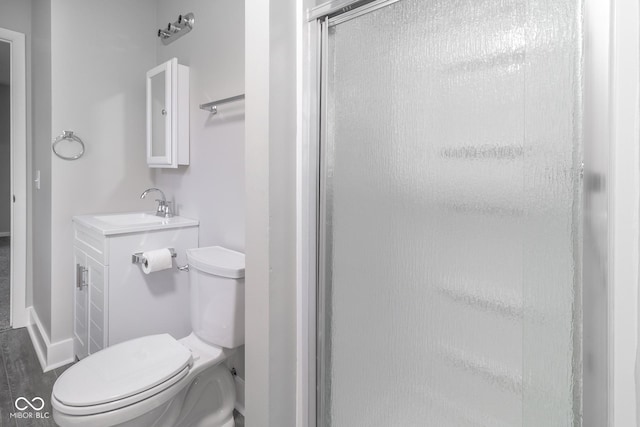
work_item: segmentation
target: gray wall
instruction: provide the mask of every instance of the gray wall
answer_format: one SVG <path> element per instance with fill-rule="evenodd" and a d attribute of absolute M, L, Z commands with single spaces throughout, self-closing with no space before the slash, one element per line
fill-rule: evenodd
<path fill-rule="evenodd" d="M 2 0 L 0 3 L 0 27 L 11 30 L 27 34 L 30 34 L 31 28 L 31 0 Z"/>
<path fill-rule="evenodd" d="M 10 158 L 11 153 L 10 148 L 10 134 L 11 130 L 10 123 L 10 86 L 6 85 L 0 85 L 0 233 L 9 233 L 11 229 L 11 220 L 10 181 L 11 177 L 10 170 Z M 8 49 L 0 49 L 0 54 L 9 54 Z M 8 46 L 8 44 L 0 42 L 0 45 Z"/>
<path fill-rule="evenodd" d="M 72 337 L 73 313 L 73 241 L 72 216 L 89 213 L 134 211 L 144 209 L 146 201 L 139 200 L 139 194 L 151 185 L 151 174 L 146 165 L 145 141 L 146 119 L 145 74 L 155 63 L 155 0 L 140 0 L 133 2 L 126 0 L 56 0 L 51 3 L 51 123 L 49 141 L 64 130 L 74 130 L 84 141 L 86 148 L 84 156 L 76 161 L 67 161 L 51 155 L 51 247 L 51 317 L 50 338 L 53 343 Z"/>

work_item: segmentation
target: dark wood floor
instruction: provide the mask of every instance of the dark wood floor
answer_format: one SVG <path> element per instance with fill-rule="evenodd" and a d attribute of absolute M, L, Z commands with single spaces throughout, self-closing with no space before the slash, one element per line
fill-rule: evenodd
<path fill-rule="evenodd" d="M 0 427 L 30 426 L 56 426 L 52 418 L 51 401 L 51 393 L 53 385 L 58 377 L 68 366 L 43 373 L 30 339 L 26 328 L 19 328 L 0 332 L 0 354 L 2 363 L 0 365 Z M 25 411 L 19 411 L 15 406 L 16 401 L 19 397 L 23 397 L 30 401 L 36 397 L 43 398 L 45 405 L 42 410 L 36 411 L 29 408 Z M 17 419 L 11 416 L 12 413 L 23 413 L 33 418 Z M 18 405 L 23 406 L 23 400 Z M 47 414 L 50 418 L 44 418 Z"/>

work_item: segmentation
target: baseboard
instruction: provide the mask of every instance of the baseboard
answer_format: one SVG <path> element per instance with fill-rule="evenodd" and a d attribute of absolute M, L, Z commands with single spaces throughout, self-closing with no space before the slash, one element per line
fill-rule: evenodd
<path fill-rule="evenodd" d="M 9 237 L 11 236 L 11 232 L 9 231 L 5 232 L 0 232 L 0 237 Z"/>
<path fill-rule="evenodd" d="M 245 383 L 244 379 L 240 378 L 239 376 L 235 375 L 234 377 L 236 389 L 236 399 L 235 408 L 240 414 L 245 415 Z"/>
<path fill-rule="evenodd" d="M 29 321 L 28 319 L 27 329 L 34 348 L 39 361 L 42 368 L 44 369 L 46 365 L 46 347 L 42 336 L 39 328 L 35 324 L 32 319 L 32 314 L 33 308 L 28 306 L 28 313 Z"/>
<path fill-rule="evenodd" d="M 29 322 L 27 328 L 39 361 L 44 372 L 46 372 L 74 361 L 73 339 L 68 339 L 52 343 L 43 327 L 37 314 L 33 307 L 28 307 Z"/>

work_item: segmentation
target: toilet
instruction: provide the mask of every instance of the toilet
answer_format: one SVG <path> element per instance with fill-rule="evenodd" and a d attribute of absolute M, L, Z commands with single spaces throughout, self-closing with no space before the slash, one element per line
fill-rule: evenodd
<path fill-rule="evenodd" d="M 216 246 L 187 250 L 191 300 L 191 334 L 178 340 L 167 334 L 151 335 L 116 344 L 89 356 L 67 369 L 54 384 L 52 394 L 53 418 L 60 427 L 72 426 L 95 427 L 117 426 L 129 427 L 234 427 L 233 412 L 236 398 L 234 380 L 229 370 L 222 362 L 230 356 L 236 348 L 244 344 L 244 254 Z"/>

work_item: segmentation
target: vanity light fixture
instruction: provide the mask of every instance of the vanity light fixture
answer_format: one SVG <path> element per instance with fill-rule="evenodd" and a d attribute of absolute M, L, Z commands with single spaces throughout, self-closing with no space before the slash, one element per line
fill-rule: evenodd
<path fill-rule="evenodd" d="M 164 45 L 167 45 L 179 38 L 193 29 L 195 19 L 193 13 L 188 13 L 184 15 L 179 15 L 178 20 L 172 23 L 169 23 L 165 29 L 158 29 L 157 35 L 161 40 Z"/>

